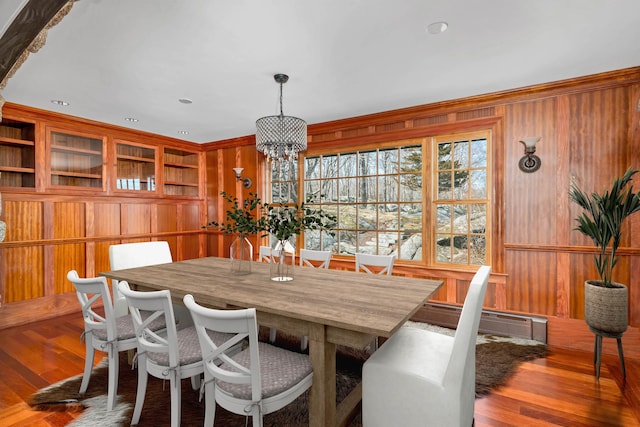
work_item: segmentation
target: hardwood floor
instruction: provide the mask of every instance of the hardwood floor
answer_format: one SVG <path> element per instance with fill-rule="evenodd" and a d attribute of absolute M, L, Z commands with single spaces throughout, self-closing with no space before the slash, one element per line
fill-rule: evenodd
<path fill-rule="evenodd" d="M 637 357 L 626 357 L 627 381 L 624 385 L 616 354 L 604 353 L 600 381 L 596 381 L 593 370 L 593 355 L 590 351 L 571 350 L 551 345 L 551 353 L 547 358 L 523 363 L 508 384 L 487 397 L 476 400 L 475 427 L 496 426 L 504 427 L 549 426 L 640 426 L 640 362 Z M 84 344 L 78 339 L 83 329 L 80 314 L 76 313 L 36 323 L 8 328 L 0 331 L 0 426 L 6 427 L 21 426 L 64 426 L 79 414 L 31 411 L 25 401 L 37 389 L 82 372 L 84 360 Z"/>

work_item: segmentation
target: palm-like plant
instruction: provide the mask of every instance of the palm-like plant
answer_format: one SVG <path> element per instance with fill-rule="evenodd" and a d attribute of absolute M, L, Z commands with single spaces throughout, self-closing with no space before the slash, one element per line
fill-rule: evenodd
<path fill-rule="evenodd" d="M 634 193 L 632 184 L 626 191 L 625 186 L 632 181 L 633 177 L 638 171 L 630 167 L 622 177 L 615 179 L 610 190 L 606 191 L 602 194 L 593 193 L 590 195 L 579 189 L 576 185 L 572 185 L 569 193 L 570 199 L 576 203 L 585 210 L 576 219 L 578 225 L 575 229 L 591 239 L 600 251 L 595 255 L 595 264 L 603 286 L 612 288 L 612 272 L 618 261 L 617 251 L 620 244 L 622 224 L 627 217 L 640 210 L 640 192 Z"/>

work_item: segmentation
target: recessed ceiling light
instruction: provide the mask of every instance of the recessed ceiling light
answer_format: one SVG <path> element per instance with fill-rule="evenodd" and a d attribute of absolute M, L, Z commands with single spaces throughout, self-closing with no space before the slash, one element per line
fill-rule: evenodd
<path fill-rule="evenodd" d="M 61 100 L 51 100 L 51 103 L 62 106 L 68 106 L 69 104 L 68 102 Z"/>
<path fill-rule="evenodd" d="M 185 98 L 180 98 L 177 100 L 181 103 L 186 104 L 191 104 L 193 101 L 191 99 Z"/>
<path fill-rule="evenodd" d="M 124 121 L 125 120 L 131 122 L 137 122 L 140 121 L 136 118 L 130 117 L 125 117 Z"/>
<path fill-rule="evenodd" d="M 428 25 L 427 30 L 429 34 L 439 34 L 447 30 L 448 26 L 448 23 L 443 21 L 437 21 L 439 22 L 435 22 Z"/>
<path fill-rule="evenodd" d="M 177 132 L 179 133 L 177 134 L 188 135 L 189 133 L 189 131 L 181 130 Z"/>

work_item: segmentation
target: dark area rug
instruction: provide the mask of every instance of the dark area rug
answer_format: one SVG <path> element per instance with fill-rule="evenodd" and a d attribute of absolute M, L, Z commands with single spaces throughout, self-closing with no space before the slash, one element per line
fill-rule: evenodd
<path fill-rule="evenodd" d="M 129 425 L 135 400 L 137 381 L 136 372 L 127 364 L 126 355 L 122 354 L 120 360 L 120 375 L 118 391 L 118 405 L 115 411 L 107 412 L 105 407 L 106 403 L 107 367 L 102 365 L 94 368 L 87 393 L 81 397 L 78 393 L 82 375 L 74 377 L 39 391 L 30 398 L 30 404 L 35 410 L 54 411 L 83 411 L 83 415 L 73 422 L 71 426 L 98 426 Z M 533 342 L 519 343 L 499 338 L 485 336 L 476 347 L 476 396 L 480 397 L 488 394 L 491 390 L 504 384 L 522 361 L 546 356 L 547 346 Z M 368 356 L 368 349 L 359 350 L 339 347 L 337 358 L 337 402 L 341 401 L 360 382 L 362 365 Z M 149 426 L 168 425 L 170 417 L 170 395 L 168 389 L 163 390 L 163 381 L 150 376 L 145 401 L 139 426 Z M 308 426 L 308 392 L 286 407 L 264 417 L 264 426 Z M 182 380 L 182 426 L 201 426 L 204 418 L 204 402 L 198 402 L 198 391 L 193 391 L 189 380 Z M 218 406 L 215 425 L 229 427 L 245 425 L 245 418 L 231 413 Z M 299 348 L 299 339 L 279 332 L 277 344 L 295 351 Z M 355 427 L 361 426 L 361 418 L 358 414 L 349 425 Z M 260 337 L 268 337 L 268 330 L 263 330 Z"/>

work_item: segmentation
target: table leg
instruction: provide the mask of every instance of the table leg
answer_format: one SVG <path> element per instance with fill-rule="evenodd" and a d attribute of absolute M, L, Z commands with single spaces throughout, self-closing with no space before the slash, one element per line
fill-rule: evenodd
<path fill-rule="evenodd" d="M 309 337 L 309 350 L 310 360 L 313 367 L 313 384 L 310 391 L 309 406 L 309 426 L 323 427 L 336 425 L 336 345 L 327 341 L 327 335 L 324 325 L 314 324 L 310 326 Z"/>

